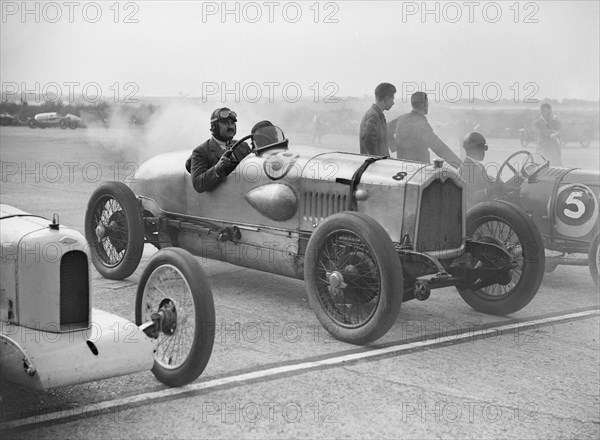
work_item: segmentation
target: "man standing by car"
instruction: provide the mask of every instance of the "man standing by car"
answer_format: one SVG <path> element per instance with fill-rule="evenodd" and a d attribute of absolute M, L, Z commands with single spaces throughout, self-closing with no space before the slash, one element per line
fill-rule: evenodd
<path fill-rule="evenodd" d="M 399 116 L 396 121 L 395 142 L 393 151 L 397 151 L 397 159 L 412 160 L 427 163 L 431 162 L 429 150 L 430 149 L 441 158 L 456 167 L 462 162 L 458 156 L 435 134 L 426 117 L 429 107 L 427 94 L 419 91 L 412 94 L 411 99 L 412 112 Z"/>
<path fill-rule="evenodd" d="M 389 83 L 380 83 L 375 90 L 375 97 L 376 101 L 366 113 L 361 121 L 359 137 L 360 145 L 360 153 L 363 154 L 379 156 L 389 156 L 387 126 L 386 119 L 383 112 L 391 109 L 394 104 L 394 96 L 396 92 L 395 86 Z"/>
<path fill-rule="evenodd" d="M 235 151 L 235 157 L 227 150 L 236 142 L 232 139 L 236 133 L 237 114 L 225 107 L 214 110 L 211 116 L 210 127 L 212 138 L 195 148 L 186 165 L 192 176 L 193 187 L 198 192 L 210 191 L 220 184 L 237 166 L 239 161 L 250 153 L 250 148 L 246 143 L 242 143 Z"/>
<path fill-rule="evenodd" d="M 485 157 L 488 146 L 484 137 L 480 132 L 469 132 L 463 140 L 463 146 L 466 156 L 464 162 L 460 165 L 459 170 L 461 176 L 466 184 L 466 190 L 467 208 L 483 201 L 489 200 L 496 194 L 502 192 L 502 182 L 498 182 L 492 177 L 488 175 L 487 171 L 481 162 Z"/>
<path fill-rule="evenodd" d="M 537 119 L 533 121 L 532 126 L 533 131 L 537 139 L 538 145 L 536 151 L 544 156 L 549 161 L 552 166 L 562 166 L 560 144 L 559 138 L 560 134 L 561 126 L 559 121 L 553 117 L 552 107 L 549 103 L 545 103 L 540 106 L 541 115 Z"/>

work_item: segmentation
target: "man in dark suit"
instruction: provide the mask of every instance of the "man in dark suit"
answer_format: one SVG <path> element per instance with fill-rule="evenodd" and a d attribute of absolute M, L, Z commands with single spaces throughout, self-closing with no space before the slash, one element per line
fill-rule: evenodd
<path fill-rule="evenodd" d="M 379 156 L 389 156 L 387 124 L 383 111 L 389 110 L 394 104 L 394 96 L 396 92 L 395 86 L 389 83 L 380 83 L 375 90 L 375 99 L 376 101 L 366 113 L 363 118 L 360 125 L 359 141 L 360 145 L 360 153 L 365 154 Z"/>
<path fill-rule="evenodd" d="M 237 114 L 225 107 L 216 109 L 211 115 L 210 126 L 212 138 L 195 148 L 191 156 L 188 160 L 194 189 L 199 193 L 212 190 L 225 180 L 230 173 L 236 168 L 240 161 L 250 153 L 250 148 L 246 143 L 242 143 L 235 151 L 234 157 L 227 149 L 235 143 L 233 138 L 236 133 Z"/>
<path fill-rule="evenodd" d="M 412 112 L 400 116 L 394 121 L 396 126 L 395 137 L 395 144 L 391 151 L 397 151 L 397 159 L 412 160 L 427 163 L 431 163 L 429 149 L 450 164 L 456 167 L 462 162 L 458 156 L 435 134 L 426 117 L 429 107 L 428 98 L 426 93 L 418 91 L 412 94 L 411 99 Z"/>
<path fill-rule="evenodd" d="M 560 143 L 559 139 L 561 127 L 560 122 L 554 118 L 551 105 L 547 103 L 543 103 L 540 108 L 541 115 L 532 123 L 532 127 L 538 142 L 537 152 L 541 154 L 550 161 L 550 164 L 554 166 L 562 166 Z"/>

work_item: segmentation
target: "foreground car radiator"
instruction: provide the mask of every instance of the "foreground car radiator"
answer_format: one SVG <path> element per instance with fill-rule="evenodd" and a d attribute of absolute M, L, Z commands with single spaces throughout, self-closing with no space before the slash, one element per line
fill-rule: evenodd
<path fill-rule="evenodd" d="M 62 256 L 60 264 L 60 326 L 62 331 L 68 328 L 87 328 L 89 324 L 89 274 L 87 257 L 85 253 L 80 251 L 71 251 Z"/>
<path fill-rule="evenodd" d="M 435 180 L 423 190 L 420 206 L 418 225 L 416 233 L 416 251 L 423 252 L 439 251 L 460 248 L 462 244 L 462 191 L 451 178 L 445 181 Z"/>

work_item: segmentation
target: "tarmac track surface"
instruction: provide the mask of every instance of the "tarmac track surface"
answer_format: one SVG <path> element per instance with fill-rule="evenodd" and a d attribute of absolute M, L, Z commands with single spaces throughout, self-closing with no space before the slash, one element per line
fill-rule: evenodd
<path fill-rule="evenodd" d="M 319 325 L 308 304 L 302 282 L 212 261 L 201 261 L 212 285 L 217 315 L 217 331 L 212 358 L 204 374 L 187 388 L 171 390 L 158 383 L 149 372 L 39 392 L 2 382 L 1 428 L 14 438 L 280 438 L 285 437 L 402 438 L 463 437 L 492 438 L 596 438 L 600 435 L 598 293 L 585 267 L 560 267 L 546 276 L 536 298 L 524 309 L 507 318 L 482 315 L 469 308 L 454 289 L 436 290 L 428 301 L 404 303 L 397 322 L 386 336 L 370 346 L 359 348 L 333 340 Z M 3 127 L 0 131 L 2 170 L 0 201 L 46 217 L 59 211 L 62 223 L 82 230 L 85 207 L 92 190 L 103 181 L 126 179 L 137 157 L 132 152 L 107 145 L 101 132 L 38 130 Z M 92 306 L 133 319 L 136 284 L 146 260 L 154 251 L 148 246 L 140 268 L 125 281 L 104 280 L 94 270 Z M 569 148 L 567 165 L 585 167 L 598 163 L 598 142 L 586 149 Z M 516 140 L 494 140 L 498 162 L 519 148 Z M 101 169 L 99 179 L 90 172 Z"/>

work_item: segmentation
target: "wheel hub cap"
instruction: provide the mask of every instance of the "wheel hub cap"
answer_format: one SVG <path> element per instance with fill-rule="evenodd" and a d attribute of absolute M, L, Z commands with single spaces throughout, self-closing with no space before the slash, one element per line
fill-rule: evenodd
<path fill-rule="evenodd" d="M 344 282 L 344 278 L 342 274 L 337 271 L 335 271 L 328 274 L 328 279 L 329 283 L 332 288 L 343 288 L 347 287 L 346 283 Z"/>
<path fill-rule="evenodd" d="M 96 227 L 95 232 L 96 236 L 98 241 L 101 241 L 106 235 L 106 231 L 105 227 L 101 224 L 100 224 Z"/>

